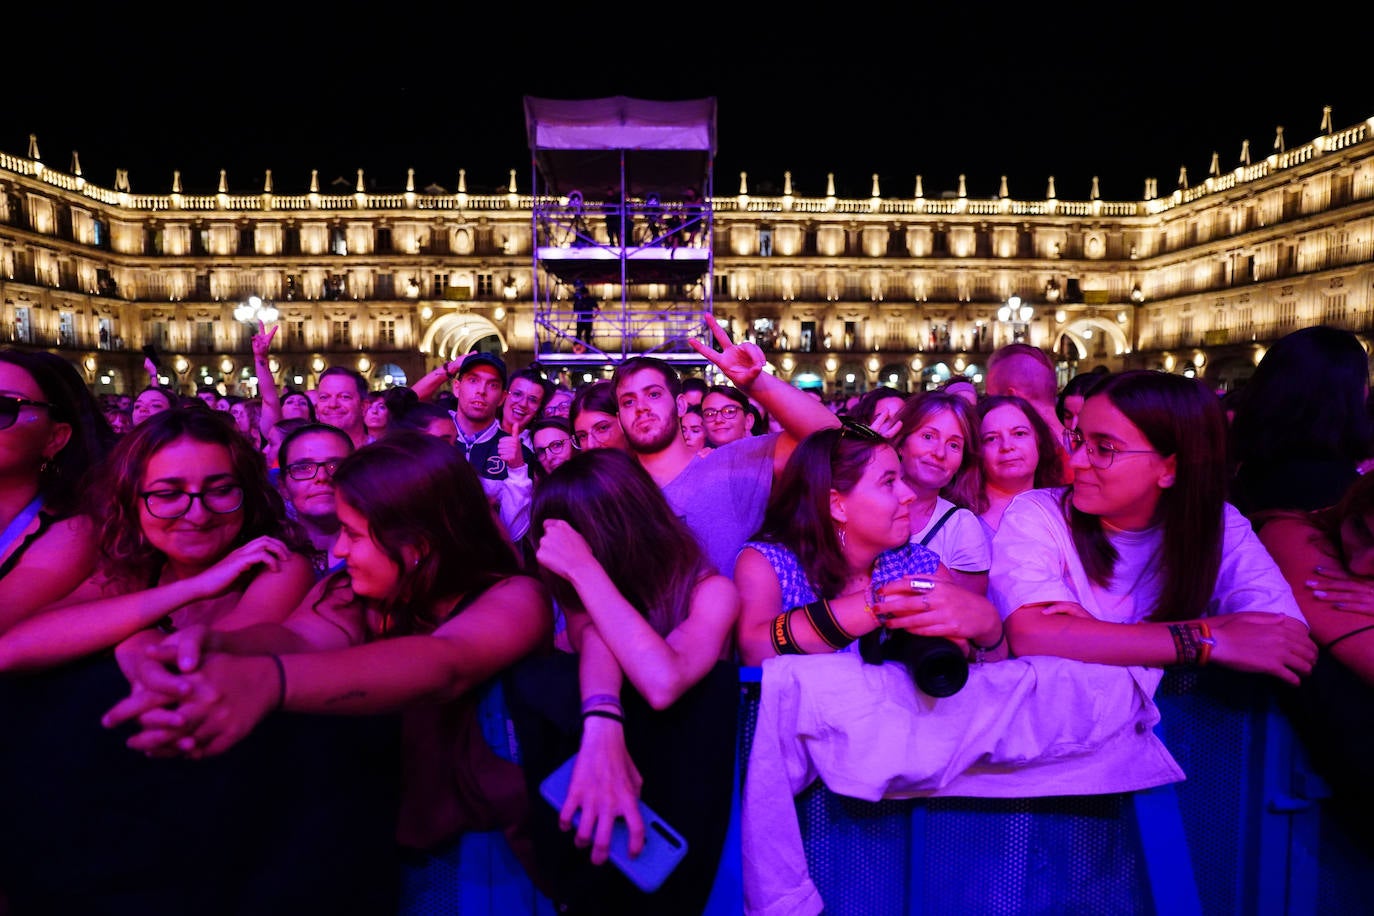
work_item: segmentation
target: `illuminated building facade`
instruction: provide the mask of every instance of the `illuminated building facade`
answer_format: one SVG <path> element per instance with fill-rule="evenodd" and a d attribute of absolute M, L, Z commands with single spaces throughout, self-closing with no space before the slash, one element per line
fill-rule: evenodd
<path fill-rule="evenodd" d="M 990 350 L 1011 339 L 1027 340 L 1058 356 L 1062 381 L 1078 371 L 1148 367 L 1202 375 L 1224 390 L 1244 381 L 1268 343 L 1301 326 L 1326 323 L 1368 335 L 1374 324 L 1374 122 L 1334 130 L 1329 112 L 1316 138 L 1252 162 L 1246 149 L 1231 170 L 1214 161 L 1206 178 L 1161 193 L 1156 179 L 1147 180 L 1140 201 L 1102 201 L 1093 187 L 1086 199 L 1059 199 L 1051 178 L 1043 200 L 1012 198 L 1004 181 L 998 198 L 978 199 L 959 191 L 926 198 L 919 175 L 907 196 L 885 196 L 876 179 L 866 200 L 795 194 L 787 175 L 781 196 L 752 196 L 742 174 L 735 194 L 714 193 L 704 202 L 709 286 L 684 297 L 667 282 L 597 283 L 597 298 L 663 308 L 709 308 L 733 335 L 760 342 L 779 376 L 830 395 L 884 385 L 915 391 L 960 371 L 977 378 Z M 84 180 L 74 154 L 70 173 L 45 165 L 34 139 L 25 157 L 0 152 L 0 343 L 62 352 L 99 393 L 136 391 L 145 384 L 140 347 L 156 345 L 170 383 L 189 393 L 203 383 L 252 394 L 250 298 L 279 315 L 272 359 L 278 382 L 308 388 L 329 364 L 359 368 L 376 387 L 412 381 L 440 361 L 475 347 L 501 352 L 514 369 L 539 358 L 541 290 L 537 213 L 545 203 L 511 173 L 506 194 L 469 194 L 461 171 L 456 191 L 435 187 L 378 194 L 358 172 L 356 184 L 277 191 L 270 172 L 258 193 L 230 192 L 223 172 L 215 195 L 183 194 L 178 176 L 168 194 L 133 193 L 122 171 L 111 189 Z M 609 372 L 611 361 L 577 365 L 572 382 Z M 597 218 L 586 229 L 600 243 L 607 227 Z M 584 203 L 595 214 L 601 206 L 598 188 Z"/>

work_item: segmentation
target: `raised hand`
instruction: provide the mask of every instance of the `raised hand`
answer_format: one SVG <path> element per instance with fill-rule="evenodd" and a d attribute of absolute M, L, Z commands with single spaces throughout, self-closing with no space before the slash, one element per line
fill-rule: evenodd
<path fill-rule="evenodd" d="M 281 540 L 268 536 L 261 536 L 236 549 L 207 570 L 197 575 L 195 579 L 201 598 L 217 597 L 232 589 L 241 577 L 262 567 L 273 572 L 280 570 L 283 561 L 289 557 L 291 550 Z"/>
<path fill-rule="evenodd" d="M 546 519 L 536 552 L 536 560 L 544 568 L 565 579 L 571 580 L 576 572 L 590 568 L 598 563 L 584 537 L 567 522 L 560 519 Z"/>
<path fill-rule="evenodd" d="M 280 326 L 274 324 L 269 331 L 264 323 L 260 318 L 258 332 L 253 335 L 251 341 L 252 349 L 255 359 L 266 357 L 270 349 L 272 340 Z"/>
<path fill-rule="evenodd" d="M 510 467 L 522 467 L 525 463 L 521 437 L 526 424 L 516 420 L 512 425 L 510 435 L 502 437 L 497 441 L 497 455 Z"/>
<path fill-rule="evenodd" d="M 733 343 L 726 332 L 712 315 L 706 315 L 705 319 L 721 349 L 720 353 L 697 339 L 689 339 L 689 345 L 723 372 L 739 389 L 746 390 L 758 378 L 767 362 L 762 350 L 755 344 L 747 342 L 738 344 Z"/>

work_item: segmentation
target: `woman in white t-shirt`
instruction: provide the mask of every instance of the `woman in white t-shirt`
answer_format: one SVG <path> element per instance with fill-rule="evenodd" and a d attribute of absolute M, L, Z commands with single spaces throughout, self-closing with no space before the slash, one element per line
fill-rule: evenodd
<path fill-rule="evenodd" d="M 981 486 L 978 444 L 978 416 L 964 398 L 945 391 L 929 391 L 909 397 L 895 417 L 897 429 L 891 440 L 897 447 L 904 481 L 916 495 L 911 507 L 911 542 L 929 547 L 941 559 L 956 584 L 985 596 L 991 555 L 988 539 L 976 515 L 968 507 Z"/>
<path fill-rule="evenodd" d="M 1108 665 L 1162 667 L 1209 664 L 1269 674 L 1294 685 L 1310 671 L 1317 651 L 1288 585 L 1246 519 L 1225 501 L 1225 419 L 1219 400 L 1199 380 L 1141 369 L 1113 376 L 1090 392 L 1071 437 L 1073 482 L 1068 488 L 1032 490 L 1017 496 L 1006 508 L 993 547 L 990 594 L 1006 622 L 1009 641 L 1015 656 L 1051 655 Z"/>

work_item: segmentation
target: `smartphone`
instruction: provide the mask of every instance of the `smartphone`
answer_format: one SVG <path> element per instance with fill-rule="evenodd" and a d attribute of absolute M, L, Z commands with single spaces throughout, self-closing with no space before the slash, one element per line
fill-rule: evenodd
<path fill-rule="evenodd" d="M 687 853 L 687 844 L 684 838 L 640 800 L 638 805 L 645 829 L 645 841 L 639 857 L 631 857 L 628 848 L 628 827 L 623 819 L 618 819 L 613 827 L 609 855 L 610 861 L 638 887 L 645 892 L 651 893 L 658 889 Z M 561 810 L 566 799 L 577 754 L 575 754 L 541 783 L 541 795 L 557 810 Z M 574 828 L 580 819 L 580 810 L 573 818 Z"/>
<path fill-rule="evenodd" d="M 159 362 L 156 347 L 152 344 L 144 344 L 142 347 L 142 352 L 146 359 L 150 360 L 154 366 L 158 366 Z"/>

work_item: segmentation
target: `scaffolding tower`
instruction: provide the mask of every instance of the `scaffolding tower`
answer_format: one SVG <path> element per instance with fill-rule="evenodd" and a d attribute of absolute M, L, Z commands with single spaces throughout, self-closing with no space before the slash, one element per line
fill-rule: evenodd
<path fill-rule="evenodd" d="M 711 207 L 716 125 L 715 98 L 667 102 L 618 97 L 584 100 L 554 100 L 525 97 L 524 104 L 533 170 L 532 252 L 536 360 L 559 369 L 613 367 L 633 355 L 651 355 L 681 366 L 707 364 L 688 342 L 692 338 L 713 344 L 706 318 L 713 310 L 713 223 Z"/>

